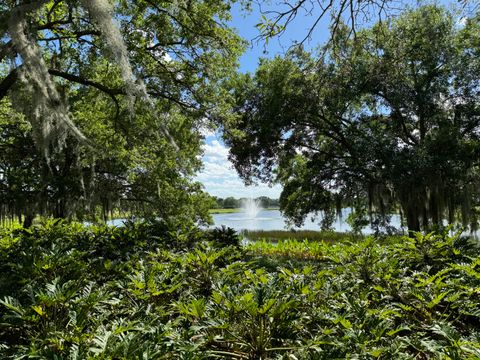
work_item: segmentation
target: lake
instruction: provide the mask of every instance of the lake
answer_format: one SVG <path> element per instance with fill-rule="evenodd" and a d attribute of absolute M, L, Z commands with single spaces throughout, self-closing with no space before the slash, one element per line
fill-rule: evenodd
<path fill-rule="evenodd" d="M 221 214 L 213 214 L 214 226 L 221 226 L 223 225 L 234 229 L 238 231 L 245 230 L 263 230 L 267 231 L 272 230 L 286 230 L 292 228 L 292 227 L 288 227 L 286 222 L 280 211 L 276 210 L 260 210 L 255 217 L 251 217 L 245 212 Z M 333 229 L 338 232 L 346 232 L 351 231 L 351 228 L 345 221 L 348 216 L 351 212 L 351 208 L 346 208 L 342 210 L 342 216 L 336 219 L 333 225 Z M 295 230 L 320 230 L 319 221 L 311 218 L 307 219 L 302 227 L 293 227 Z M 401 228 L 400 215 L 393 215 L 391 221 L 391 225 L 399 229 Z M 371 228 L 367 227 L 361 232 L 368 234 L 373 232 Z"/>
<path fill-rule="evenodd" d="M 279 210 L 260 210 L 254 215 L 244 212 L 219 214 L 211 214 L 214 222 L 214 227 L 226 226 L 232 228 L 237 231 L 246 230 L 262 230 L 266 231 L 273 230 L 287 230 L 292 228 L 296 230 L 320 230 L 319 224 L 320 220 L 316 220 L 311 217 L 307 219 L 302 227 L 289 227 L 285 219 Z M 336 219 L 333 224 L 333 230 L 339 232 L 348 232 L 352 229 L 345 221 L 351 212 L 351 208 L 346 208 L 342 210 L 342 216 Z M 400 215 L 393 215 L 391 221 L 391 225 L 398 229 L 401 229 Z M 115 219 L 107 222 L 109 225 L 118 226 L 122 226 L 124 219 Z M 374 233 L 370 226 L 363 229 L 362 233 L 367 234 Z"/>

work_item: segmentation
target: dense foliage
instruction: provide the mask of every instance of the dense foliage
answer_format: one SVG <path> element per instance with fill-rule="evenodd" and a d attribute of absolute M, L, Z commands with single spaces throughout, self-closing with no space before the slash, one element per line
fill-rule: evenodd
<path fill-rule="evenodd" d="M 358 32 L 354 39 L 349 38 L 347 28 L 339 29 L 334 40 L 316 56 L 298 50 L 283 58 L 264 60 L 254 75 L 239 76 L 233 85 L 233 95 L 239 120 L 226 126 L 225 137 L 231 148 L 231 157 L 239 173 L 248 181 L 255 179 L 278 182 L 284 186 L 280 201 L 282 210 L 298 225 L 312 212 L 325 212 L 325 225 L 334 218 L 330 214 L 346 205 L 356 207 L 358 224 L 367 221 L 380 228 L 388 226 L 389 215 L 400 210 L 410 230 L 431 229 L 442 226 L 444 218 L 451 222 L 457 220 L 476 228 L 477 222 L 480 140 L 478 135 L 480 117 L 478 83 L 480 78 L 478 57 L 479 17 L 471 18 L 461 27 L 453 15 L 443 8 L 435 6 L 426 6 L 406 12 L 397 18 Z"/>
<path fill-rule="evenodd" d="M 215 111 L 211 103 L 217 81 L 230 72 L 242 47 L 239 38 L 227 25 L 230 15 L 231 2 L 222 0 L 175 3 L 160 0 L 124 1 L 89 0 L 67 1 L 40 0 L 35 2 L 27 1 L 4 1 L 0 6 L 0 62 L 8 64 L 9 69 L 0 83 L 0 99 L 9 93 L 27 92 L 29 98 L 24 102 L 15 104 L 25 111 L 40 137 L 62 126 L 62 119 L 56 117 L 63 111 L 69 113 L 59 105 L 72 95 L 66 90 L 90 88 L 110 100 L 113 107 L 119 106 L 118 101 L 126 95 L 130 97 L 129 101 L 142 101 L 145 108 L 155 112 L 161 125 L 168 126 L 168 109 L 175 104 L 194 110 Z M 38 126 L 52 121 L 50 129 Z M 164 100 L 152 107 L 150 101 Z"/>
<path fill-rule="evenodd" d="M 0 241 L 0 358 L 129 359 L 332 359 L 336 358 L 391 359 L 474 359 L 480 357 L 480 261 L 477 248 L 466 239 L 446 234 L 428 235 L 381 243 L 370 238 L 354 244 L 344 240 L 335 244 L 299 242 L 255 243 L 244 249 L 238 247 L 238 237 L 228 230 L 205 232 L 186 225 L 158 222 L 146 224 L 128 224 L 122 228 L 92 227 L 49 222 L 43 227 L 3 231 Z"/>
<path fill-rule="evenodd" d="M 209 118 L 225 111 L 220 81 L 235 70 L 244 43 L 228 25 L 231 2 L 222 0 L 173 3 L 169 1 L 114 1 L 100 0 L 40 1 L 4 1 L 0 3 L 0 144 L 0 218 L 13 217 L 23 218 L 27 226 L 36 215 L 78 219 L 107 217 L 112 210 L 143 216 L 184 216 L 192 219 L 205 217 L 210 204 L 194 176 L 201 166 L 202 127 L 208 126 Z"/>
<path fill-rule="evenodd" d="M 177 128 L 171 133 L 182 145 L 174 152 L 169 143 L 154 128 L 153 119 L 147 117 L 125 118 L 119 121 L 126 127 L 125 132 L 110 122 L 107 104 L 98 99 L 95 104 L 88 104 L 92 100 L 88 95 L 81 99 L 86 108 L 78 111 L 78 124 L 93 146 L 81 142 L 69 135 L 62 147 L 49 155 L 48 160 L 35 144 L 32 128 L 22 115 L 18 113 L 5 101 L 0 103 L 0 221 L 16 218 L 28 226 L 37 215 L 61 218 L 95 221 L 111 217 L 113 213 L 139 216 L 182 217 L 189 220 L 206 219 L 211 197 L 204 193 L 201 184 L 192 180 L 194 175 L 201 166 L 201 161 L 195 155 L 201 151 L 201 135 L 193 127 L 195 120 L 177 113 L 171 115 L 171 125 Z"/>

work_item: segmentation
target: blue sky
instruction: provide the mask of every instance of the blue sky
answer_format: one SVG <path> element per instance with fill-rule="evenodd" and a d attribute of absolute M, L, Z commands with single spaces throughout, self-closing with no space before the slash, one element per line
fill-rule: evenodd
<path fill-rule="evenodd" d="M 249 197 L 268 196 L 272 198 L 278 198 L 282 188 L 278 185 L 272 187 L 262 184 L 246 187 L 236 173 L 228 159 L 228 151 L 218 135 L 212 132 L 205 132 L 204 160 L 204 170 L 196 178 L 203 183 L 207 192 L 217 197 Z M 255 26 L 261 19 L 260 7 L 254 4 L 251 12 L 247 13 L 241 9 L 239 5 L 234 6 L 233 13 L 232 25 L 244 39 L 252 42 L 240 60 L 240 72 L 255 72 L 260 57 L 272 57 L 276 55 L 285 53 L 294 41 L 302 40 L 307 35 L 309 27 L 312 23 L 314 14 L 297 19 L 288 27 L 288 31 L 278 38 L 270 40 L 266 45 L 264 41 L 252 41 L 259 34 Z M 305 48 L 313 48 L 325 42 L 328 36 L 328 25 L 323 21 L 318 27 L 310 40 L 304 43 Z M 262 8 L 263 11 L 269 8 Z"/>

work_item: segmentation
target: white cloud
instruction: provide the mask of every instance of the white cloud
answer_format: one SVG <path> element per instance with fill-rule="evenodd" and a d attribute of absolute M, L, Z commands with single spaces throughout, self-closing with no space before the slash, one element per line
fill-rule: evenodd
<path fill-rule="evenodd" d="M 215 138 L 216 134 L 214 130 L 212 130 L 209 128 L 205 126 L 201 128 L 200 129 L 200 133 L 204 138 L 208 140 L 209 139 Z"/>
<path fill-rule="evenodd" d="M 197 175 L 197 180 L 203 183 L 207 192 L 214 196 L 223 197 L 233 196 L 237 198 L 244 197 L 251 197 L 268 196 L 272 198 L 278 198 L 281 191 L 281 187 L 277 185 L 272 187 L 262 184 L 254 186 L 245 186 L 228 159 L 228 149 L 219 140 L 215 139 L 204 145 L 204 156 L 203 154 L 204 169 Z"/>
<path fill-rule="evenodd" d="M 166 52 L 165 51 L 162 57 L 162 60 L 165 62 L 171 62 L 173 60 L 170 54 Z"/>
<path fill-rule="evenodd" d="M 227 161 L 228 157 L 228 149 L 222 144 L 217 140 L 213 140 L 210 144 L 205 144 L 204 147 L 204 161 L 208 163 L 209 162 L 223 162 Z"/>

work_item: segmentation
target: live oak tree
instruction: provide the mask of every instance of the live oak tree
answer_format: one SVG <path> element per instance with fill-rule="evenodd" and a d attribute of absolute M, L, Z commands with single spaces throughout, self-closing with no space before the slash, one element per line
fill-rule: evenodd
<path fill-rule="evenodd" d="M 115 106 L 119 96 L 128 95 L 131 101 L 138 100 L 164 99 L 190 109 L 201 107 L 212 110 L 212 105 L 209 101 L 214 82 L 231 70 L 242 47 L 239 38 L 225 25 L 229 17 L 230 1 L 173 2 L 154 0 L 109 2 L 105 0 L 51 1 L 44 0 L 33 1 L 6 1 L 0 7 L 0 60 L 8 64 L 11 69 L 0 84 L 0 99 L 13 87 L 22 85 L 32 95 L 30 121 L 44 124 L 51 122 L 51 127 L 67 126 L 74 130 L 75 124 L 69 122 L 68 106 L 62 98 L 63 92 L 55 85 L 91 87 L 110 96 Z M 109 59 L 116 66 L 118 79 L 116 83 L 106 83 L 97 77 L 95 65 L 99 59 Z M 47 132 L 46 125 L 40 131 Z"/>
<path fill-rule="evenodd" d="M 200 152 L 201 136 L 192 129 L 194 120 L 171 112 L 172 135 L 181 146 L 177 151 L 172 151 L 170 144 L 155 127 L 154 121 L 150 116 L 137 114 L 135 118 L 118 119 L 122 126 L 129 129 L 128 136 L 114 126 L 110 126 L 108 120 L 114 111 L 108 108 L 109 100 L 92 96 L 82 96 L 82 103 L 77 104 L 81 110 L 75 112 L 73 117 L 83 133 L 96 147 L 84 146 L 75 136 L 67 136 L 62 147 L 49 154 L 48 161 L 35 144 L 31 126 L 22 115 L 15 112 L 5 100 L 0 108 L 0 220 L 21 219 L 28 226 L 36 215 L 83 220 L 106 219 L 114 213 L 141 216 L 153 215 L 165 218 L 173 216 L 190 221 L 204 220 L 208 217 L 209 197 L 203 191 L 201 185 L 193 180 L 193 176 L 202 164 L 196 155 Z"/>
<path fill-rule="evenodd" d="M 348 26 L 341 28 L 335 36 L 335 41 L 322 51 L 323 57 L 318 58 L 298 50 L 284 58 L 263 61 L 254 76 L 244 75 L 234 80 L 231 93 L 238 119 L 225 125 L 225 138 L 231 149 L 230 157 L 239 173 L 246 180 L 278 181 L 284 187 L 280 200 L 283 211 L 294 223 L 301 224 L 310 212 L 325 211 L 326 224 L 332 220 L 333 212 L 346 205 L 355 207 L 358 214 L 371 213 L 370 221 L 373 225 L 388 226 L 388 215 L 400 209 L 410 231 L 440 227 L 445 219 L 452 223 L 457 220 L 476 229 L 476 208 L 479 198 L 479 78 L 479 23 L 477 17 L 470 19 L 462 27 L 446 9 L 434 6 L 426 6 L 413 11 L 407 11 L 398 18 L 358 32 L 355 39 L 350 38 Z"/>
<path fill-rule="evenodd" d="M 185 1 L 175 2 L 155 0 L 129 1 L 84 0 L 72 1 L 5 1 L 0 4 L 0 95 L 2 102 L 1 124 L 16 130 L 4 136 L 14 142 L 19 139 L 26 156 L 24 165 L 42 182 L 37 190 L 28 176 L 22 186 L 16 188 L 29 203 L 17 201 L 14 209 L 4 202 L 4 209 L 12 209 L 13 214 L 40 214 L 67 217 L 95 211 L 96 205 L 101 205 L 105 211 L 122 203 L 131 211 L 149 210 L 158 214 L 178 213 L 194 217 L 194 211 L 206 212 L 200 200 L 205 197 L 199 184 L 193 181 L 193 175 L 201 166 L 199 159 L 201 140 L 200 130 L 211 117 L 226 111 L 218 82 L 234 71 L 244 43 L 228 26 L 231 1 Z M 15 167 L 15 158 L 11 156 L 3 160 L 0 181 L 10 184 L 5 168 Z M 8 185 L 4 193 L 11 197 L 13 189 Z M 22 122 L 11 122 L 20 117 Z M 14 133 L 21 137 L 14 140 Z"/>

